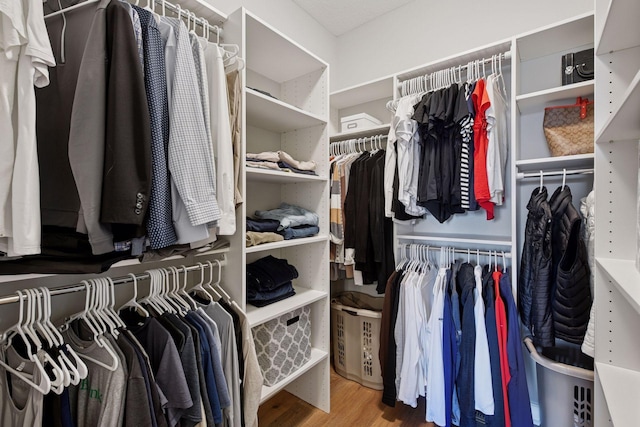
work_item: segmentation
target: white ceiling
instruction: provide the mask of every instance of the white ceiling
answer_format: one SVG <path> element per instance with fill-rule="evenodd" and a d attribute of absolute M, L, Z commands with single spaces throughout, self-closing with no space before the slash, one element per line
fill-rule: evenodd
<path fill-rule="evenodd" d="M 293 0 L 296 4 L 302 8 L 330 32 L 336 36 L 339 36 L 349 31 L 386 13 L 413 1 L 414 0 Z"/>

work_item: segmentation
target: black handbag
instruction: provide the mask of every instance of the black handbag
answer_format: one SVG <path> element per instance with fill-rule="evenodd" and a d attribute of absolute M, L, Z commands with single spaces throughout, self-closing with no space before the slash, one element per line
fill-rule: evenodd
<path fill-rule="evenodd" d="M 565 54 L 562 58 L 562 85 L 566 85 L 594 79 L 594 48 L 589 49 L 578 52 Z"/>

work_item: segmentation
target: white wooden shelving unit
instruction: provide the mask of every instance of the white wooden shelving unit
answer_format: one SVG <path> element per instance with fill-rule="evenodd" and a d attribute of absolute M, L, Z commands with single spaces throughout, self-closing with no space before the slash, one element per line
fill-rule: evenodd
<path fill-rule="evenodd" d="M 640 319 L 640 275 L 635 264 L 638 251 L 636 225 L 638 221 L 638 141 L 640 137 L 640 28 L 632 24 L 640 15 L 640 3 L 633 0 L 596 0 L 596 95 L 599 101 L 596 105 L 596 142 L 595 146 L 596 186 L 596 304 L 595 357 L 596 365 L 595 426 L 625 426 L 636 425 L 640 416 L 638 404 L 640 400 L 640 340 L 636 339 Z"/>
<path fill-rule="evenodd" d="M 225 287 L 232 297 L 246 310 L 250 325 L 254 327 L 303 306 L 309 306 L 311 310 L 311 335 L 312 353 L 311 360 L 293 374 L 271 387 L 263 387 L 261 403 L 285 388 L 290 392 L 324 411 L 329 411 L 329 341 L 330 331 L 329 308 L 329 242 L 328 238 L 329 220 L 328 158 L 329 130 L 329 65 L 247 10 L 242 7 L 230 15 L 224 29 L 225 41 L 238 44 L 247 67 L 241 71 L 243 86 L 241 177 L 241 187 L 245 202 L 237 209 L 237 232 L 232 238 L 228 266 L 224 271 Z M 245 247 L 246 217 L 253 215 L 255 211 L 277 208 L 281 202 L 297 205 L 315 212 L 320 216 L 320 234 L 316 236 Z M 261 308 L 246 303 L 246 264 L 268 255 L 288 260 L 299 271 L 299 276 L 294 282 L 295 296 Z M 245 153 L 284 150 L 296 159 L 313 160 L 317 163 L 317 176 L 245 167 L 244 162 Z"/>
<path fill-rule="evenodd" d="M 595 90 L 594 80 L 562 86 L 561 56 L 566 53 L 580 51 L 594 46 L 594 13 L 587 13 L 515 37 L 513 69 L 512 73 L 514 92 L 512 110 L 512 151 L 514 160 L 511 178 L 517 201 L 513 207 L 513 242 L 516 256 L 513 264 L 519 268 L 527 216 L 527 204 L 533 190 L 539 186 L 539 178 L 517 179 L 520 173 L 545 172 L 593 168 L 594 162 L 593 153 L 566 156 L 552 157 L 548 148 L 543 130 L 544 108 L 550 106 L 574 104 L 577 97 L 593 99 Z M 541 418 L 538 393 L 536 370 L 541 368 L 525 353 L 527 376 L 531 398 L 534 421 L 543 426 L 550 422 Z M 593 186 L 593 175 L 568 175 L 566 181 L 571 189 L 574 207 L 579 210 L 581 198 L 586 196 Z M 543 184 L 547 189 L 549 198 L 562 182 L 562 176 L 544 177 Z M 514 280 L 517 284 L 518 268 L 514 268 Z"/>

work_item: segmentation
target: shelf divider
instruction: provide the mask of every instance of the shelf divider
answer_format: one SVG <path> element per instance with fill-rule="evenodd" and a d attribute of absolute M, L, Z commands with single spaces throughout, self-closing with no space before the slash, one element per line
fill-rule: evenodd
<path fill-rule="evenodd" d="M 247 303 L 246 315 L 252 328 L 282 315 L 290 312 L 298 308 L 306 306 L 314 302 L 327 298 L 327 292 L 296 286 L 295 289 L 296 295 L 263 307 L 257 307 Z"/>

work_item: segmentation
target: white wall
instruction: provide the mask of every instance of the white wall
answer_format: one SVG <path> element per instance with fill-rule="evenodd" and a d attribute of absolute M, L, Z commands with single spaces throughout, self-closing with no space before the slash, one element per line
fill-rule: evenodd
<path fill-rule="evenodd" d="M 330 83 L 333 91 L 335 86 L 334 82 L 337 78 L 336 74 L 337 54 L 337 38 L 322 26 L 313 18 L 291 0 L 205 0 L 218 10 L 228 15 L 242 6 L 280 31 L 331 65 L 330 70 Z"/>
<path fill-rule="evenodd" d="M 445 57 L 497 41 L 592 10 L 594 6 L 593 0 L 488 0 L 416 0 L 338 37 L 337 54 L 337 63 L 332 63 L 333 91 L 399 72 Z"/>

